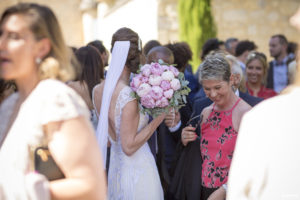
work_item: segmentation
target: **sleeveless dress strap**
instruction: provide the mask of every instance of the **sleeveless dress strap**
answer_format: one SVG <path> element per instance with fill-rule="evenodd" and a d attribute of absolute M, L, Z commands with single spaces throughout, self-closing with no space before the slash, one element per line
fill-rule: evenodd
<path fill-rule="evenodd" d="M 99 118 L 99 114 L 96 107 L 94 99 L 94 96 L 95 86 L 92 90 L 92 102 L 95 112 L 95 113 L 97 117 L 98 118 Z"/>
<path fill-rule="evenodd" d="M 238 98 L 238 99 L 231 109 L 230 110 L 231 113 L 238 104 L 241 99 L 242 98 Z"/>

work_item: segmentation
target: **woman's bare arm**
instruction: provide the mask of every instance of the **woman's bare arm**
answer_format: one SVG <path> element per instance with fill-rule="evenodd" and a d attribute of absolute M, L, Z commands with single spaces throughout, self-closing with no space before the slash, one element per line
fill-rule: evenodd
<path fill-rule="evenodd" d="M 52 199 L 105 199 L 106 193 L 105 173 L 104 172 L 101 156 L 92 127 L 84 117 L 80 117 L 60 122 L 49 123 L 45 127 L 46 132 L 50 138 L 49 145 L 49 149 L 57 163 L 65 175 L 66 178 L 50 182 L 50 190 Z"/>
<path fill-rule="evenodd" d="M 149 139 L 156 129 L 164 119 L 164 118 L 166 114 L 162 114 L 159 116 L 155 118 L 145 127 L 138 133 L 137 132 L 139 120 L 139 112 L 137 100 L 133 100 L 125 105 L 122 112 L 122 116 L 121 120 L 122 122 L 120 132 L 121 130 L 121 142 L 124 153 L 129 156 L 133 154 L 135 152 Z"/>

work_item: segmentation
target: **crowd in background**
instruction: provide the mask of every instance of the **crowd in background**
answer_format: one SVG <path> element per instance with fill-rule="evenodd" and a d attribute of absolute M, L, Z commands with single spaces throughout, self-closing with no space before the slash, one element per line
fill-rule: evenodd
<path fill-rule="evenodd" d="M 62 36 L 55 16 L 49 8 L 35 4 L 19 4 L 6 10 L 0 20 L 0 119 L 0 199 L 52 199 L 104 199 L 105 194 L 110 199 L 134 199 L 144 195 L 145 199 L 216 199 L 250 199 L 257 198 L 261 195 L 266 198 L 275 197 L 278 192 L 269 185 L 276 185 L 276 190 L 291 191 L 296 183 L 281 182 L 288 185 L 282 189 L 276 183 L 282 180 L 268 179 L 268 174 L 275 173 L 267 168 L 260 171 L 258 162 L 268 165 L 268 158 L 276 160 L 270 152 L 262 154 L 264 148 L 276 146 L 278 139 L 283 143 L 290 133 L 287 143 L 291 144 L 292 151 L 286 150 L 282 156 L 291 157 L 297 146 L 293 133 L 297 130 L 294 110 L 300 109 L 296 102 L 299 98 L 297 62 L 297 43 L 290 41 L 282 34 L 273 33 L 269 41 L 269 53 L 273 60 L 267 60 L 267 56 L 258 50 L 260 46 L 249 39 L 232 37 L 222 41 L 217 38 L 208 39 L 202 46 L 201 55 L 194 55 L 186 42 L 178 42 L 163 44 L 156 40 L 149 41 L 143 45 L 137 33 L 127 28 L 120 28 L 112 37 L 111 50 L 107 49 L 100 40 L 92 41 L 81 47 L 67 47 Z M 129 81 L 140 65 L 161 60 L 169 64 L 174 64 L 178 71 L 183 72 L 191 90 L 186 105 L 173 113 L 167 113 L 153 119 L 139 114 L 138 103 L 130 97 Z M 32 173 L 31 153 L 28 149 L 45 143 L 65 176 L 61 180 L 49 181 L 39 174 Z M 112 70 L 115 62 L 121 62 L 122 67 L 114 85 L 106 80 L 113 80 Z M 288 163 L 291 159 L 283 158 L 288 171 L 296 171 L 300 160 L 293 156 L 294 164 Z M 99 133 L 106 130 L 109 134 L 105 144 L 105 151 L 99 149 Z M 265 136 L 269 127 L 276 129 L 276 122 L 279 126 L 276 134 L 277 139 L 272 143 L 272 135 Z M 193 56 L 199 56 L 201 63 L 196 69 L 189 64 Z M 251 171 L 246 165 L 250 162 L 254 172 L 247 176 L 249 182 L 242 180 L 244 175 Z M 145 167 L 146 171 L 143 178 L 137 166 Z M 286 103 L 288 111 L 281 109 L 280 99 Z M 285 126 L 285 116 L 292 121 Z M 300 193 L 285 194 L 296 195 L 294 199 L 300 198 Z M 116 45 L 120 41 L 129 41 L 128 46 L 124 43 Z M 108 105 L 103 103 L 109 93 Z M 106 129 L 102 130 L 102 123 L 107 123 Z M 268 102 L 272 103 L 278 108 L 270 107 Z M 289 147 L 285 144 L 281 145 L 279 149 Z M 152 194 L 148 196 L 143 191 L 147 191 Z M 282 121 L 275 120 L 272 114 Z M 244 113 L 248 116 L 242 121 Z M 109 87 L 114 87 L 108 94 Z M 126 179 L 115 176 L 126 176 Z M 128 125 L 127 130 L 122 123 Z M 263 183 L 268 180 L 273 183 Z M 281 156 L 277 155 L 280 163 Z"/>

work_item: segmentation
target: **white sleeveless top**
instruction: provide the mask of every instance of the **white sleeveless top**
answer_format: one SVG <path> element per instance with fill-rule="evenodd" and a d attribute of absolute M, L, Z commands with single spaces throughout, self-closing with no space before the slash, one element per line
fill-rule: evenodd
<path fill-rule="evenodd" d="M 29 191 L 33 189 L 27 182 L 26 175 L 33 170 L 33 164 L 32 153 L 33 149 L 41 144 L 44 136 L 43 131 L 43 125 L 50 123 L 48 122 L 62 121 L 78 117 L 79 116 L 84 116 L 89 120 L 90 114 L 84 102 L 78 94 L 63 83 L 56 80 L 47 79 L 40 82 L 21 105 L 18 113 L 0 149 L 0 199 L 4 198 L 5 199 L 33 199 L 30 196 Z M 5 133 L 11 116 L 16 103 L 19 97 L 19 93 L 14 93 L 3 102 L 0 107 L 0 142 Z"/>

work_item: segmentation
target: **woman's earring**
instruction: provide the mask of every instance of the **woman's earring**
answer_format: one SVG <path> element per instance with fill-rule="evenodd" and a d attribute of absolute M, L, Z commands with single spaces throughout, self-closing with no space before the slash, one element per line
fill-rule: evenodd
<path fill-rule="evenodd" d="M 35 60 L 36 64 L 38 64 L 38 66 L 41 62 L 42 61 L 41 58 L 37 57 Z"/>

